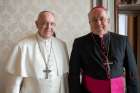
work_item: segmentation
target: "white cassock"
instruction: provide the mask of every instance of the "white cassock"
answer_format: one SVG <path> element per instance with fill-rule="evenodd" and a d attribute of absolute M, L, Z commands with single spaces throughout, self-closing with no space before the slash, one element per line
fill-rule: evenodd
<path fill-rule="evenodd" d="M 56 38 L 52 37 L 51 38 L 46 40 L 46 39 L 41 38 L 38 34 L 35 34 L 25 39 L 18 43 L 13 52 L 8 63 L 7 70 L 9 73 L 14 75 L 18 76 L 17 80 L 15 82 L 12 87 L 13 87 L 11 92 L 9 93 L 68 93 L 68 76 L 67 78 L 68 70 L 68 54 L 66 46 L 64 42 Z M 48 78 L 44 78 L 46 77 L 46 73 L 42 72 L 46 69 L 46 63 L 50 71 L 48 74 Z M 49 58 L 49 62 L 48 63 L 48 58 Z M 44 59 L 47 60 L 47 61 L 44 61 Z"/>

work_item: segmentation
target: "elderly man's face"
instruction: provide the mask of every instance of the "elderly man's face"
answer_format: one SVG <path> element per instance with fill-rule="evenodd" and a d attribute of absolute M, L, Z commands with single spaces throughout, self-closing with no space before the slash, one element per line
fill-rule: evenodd
<path fill-rule="evenodd" d="M 107 13 L 104 9 L 100 8 L 98 8 L 94 9 L 94 10 L 90 12 L 89 17 L 89 22 L 91 27 L 91 31 L 99 35 L 102 34 L 106 33 L 108 29 L 109 24 L 109 20 L 107 14 Z"/>
<path fill-rule="evenodd" d="M 36 25 L 38 29 L 38 31 L 41 37 L 45 38 L 49 38 L 53 35 L 54 31 L 55 23 L 54 15 L 52 13 L 48 12 L 44 12 L 40 14 L 37 21 L 36 20 Z"/>

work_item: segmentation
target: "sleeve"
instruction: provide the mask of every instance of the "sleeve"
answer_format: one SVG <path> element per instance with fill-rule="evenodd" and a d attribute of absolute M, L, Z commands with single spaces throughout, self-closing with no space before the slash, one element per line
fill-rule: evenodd
<path fill-rule="evenodd" d="M 6 86 L 5 93 L 20 93 L 21 86 L 23 78 L 22 77 L 18 77 L 13 75 L 7 78 L 9 79 L 6 81 Z"/>
<path fill-rule="evenodd" d="M 61 82 L 60 90 L 61 92 L 59 93 L 69 93 L 68 84 L 68 73 L 64 73 L 62 77 Z"/>
<path fill-rule="evenodd" d="M 75 39 L 73 46 L 73 48 L 71 54 L 69 66 L 69 92 L 72 93 L 80 93 L 80 57 L 79 52 L 78 43 Z"/>
<path fill-rule="evenodd" d="M 126 89 L 127 93 L 140 93 L 139 88 L 139 83 L 140 85 L 139 80 L 138 75 L 139 77 L 137 67 L 135 59 L 132 48 L 130 46 L 128 40 L 128 38 L 126 38 L 126 40 L 124 41 L 126 41 L 125 56 L 124 62 L 125 64 L 124 63 L 126 74 Z"/>
<path fill-rule="evenodd" d="M 6 82 L 6 87 L 7 85 L 5 92 L 8 93 L 20 93 L 20 89 L 23 78 L 21 74 L 21 62 L 20 64 L 21 60 L 21 54 L 22 56 L 21 52 L 21 48 L 17 45 L 18 46 L 14 46 L 16 47 L 14 48 L 12 53 L 8 61 L 8 63 L 6 67 L 6 70 L 9 74 L 8 80 Z"/>

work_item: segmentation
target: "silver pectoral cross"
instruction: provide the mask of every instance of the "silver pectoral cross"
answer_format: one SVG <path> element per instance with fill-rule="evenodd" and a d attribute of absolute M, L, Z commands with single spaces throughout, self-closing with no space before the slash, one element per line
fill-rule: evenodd
<path fill-rule="evenodd" d="M 111 61 L 107 58 L 106 57 L 107 62 L 103 64 L 106 65 L 112 65 L 113 63 L 113 61 Z"/>
<path fill-rule="evenodd" d="M 48 67 L 47 65 L 45 70 L 42 71 L 47 75 L 45 75 L 45 79 L 48 79 L 48 74 L 52 71 L 48 69 Z"/>
<path fill-rule="evenodd" d="M 113 61 L 109 61 L 107 58 L 107 62 L 103 64 L 106 66 L 107 66 L 109 73 L 110 71 L 110 65 L 114 64 L 113 63 Z"/>
<path fill-rule="evenodd" d="M 113 63 L 113 61 L 109 61 L 108 58 L 106 63 L 104 63 L 104 64 L 106 68 L 107 73 L 107 77 L 110 78 L 110 70 L 111 72 L 110 65 L 114 64 Z"/>
<path fill-rule="evenodd" d="M 107 62 L 103 64 L 106 65 L 112 65 L 114 63 L 110 61 Z"/>

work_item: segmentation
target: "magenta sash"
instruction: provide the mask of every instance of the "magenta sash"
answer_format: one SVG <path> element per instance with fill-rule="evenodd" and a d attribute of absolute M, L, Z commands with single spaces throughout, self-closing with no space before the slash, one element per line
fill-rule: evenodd
<path fill-rule="evenodd" d="M 125 84 L 124 81 L 125 83 L 124 77 L 120 76 L 122 77 L 111 78 L 113 79 L 107 80 L 100 80 L 94 79 L 91 77 L 86 75 L 86 76 L 83 77 L 83 81 L 84 85 L 89 92 L 92 93 L 125 93 Z"/>

